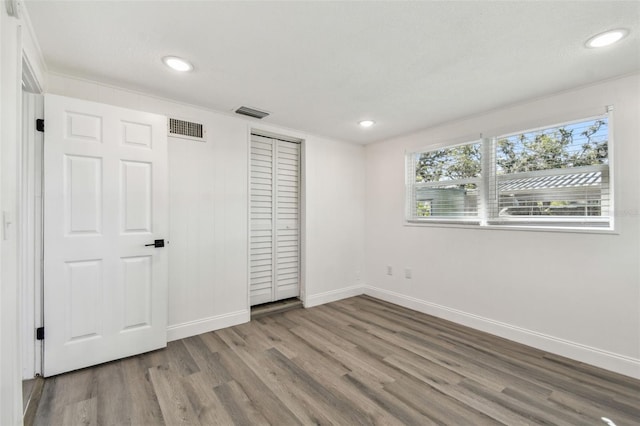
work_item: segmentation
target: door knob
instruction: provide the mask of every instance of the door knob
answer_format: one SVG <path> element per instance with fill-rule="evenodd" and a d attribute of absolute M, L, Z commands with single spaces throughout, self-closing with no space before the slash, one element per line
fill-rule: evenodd
<path fill-rule="evenodd" d="M 165 246 L 165 244 L 164 239 L 158 239 L 154 241 L 154 243 L 149 244 L 145 244 L 146 247 L 150 247 L 160 248 Z"/>

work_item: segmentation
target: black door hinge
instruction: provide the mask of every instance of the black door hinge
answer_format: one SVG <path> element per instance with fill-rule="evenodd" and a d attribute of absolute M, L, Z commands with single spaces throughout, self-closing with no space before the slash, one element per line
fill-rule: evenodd
<path fill-rule="evenodd" d="M 36 130 L 40 132 L 44 132 L 44 119 L 36 119 Z"/>
<path fill-rule="evenodd" d="M 44 331 L 45 331 L 44 327 L 40 327 L 36 329 L 36 339 L 39 340 L 44 340 L 44 335 L 45 337 Z"/>

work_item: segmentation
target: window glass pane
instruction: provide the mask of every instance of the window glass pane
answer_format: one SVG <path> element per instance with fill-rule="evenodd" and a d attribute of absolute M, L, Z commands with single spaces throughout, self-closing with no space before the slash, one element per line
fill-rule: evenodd
<path fill-rule="evenodd" d="M 410 204 L 410 219 L 443 219 L 447 221 L 462 220 L 466 222 L 478 218 L 479 192 L 479 186 L 481 182 L 481 141 L 427 152 L 419 152 L 411 155 L 411 172 L 409 184 L 413 189 L 409 192 L 413 198 Z"/>
<path fill-rule="evenodd" d="M 415 172 L 415 182 L 435 182 L 476 178 L 481 176 L 481 143 L 473 143 L 454 147 L 416 154 Z"/>
<path fill-rule="evenodd" d="M 591 120 L 536 131 L 503 137 L 498 139 L 496 156 L 497 174 L 503 174 L 527 172 L 554 169 L 596 165 L 608 163 L 608 126 L 606 118 L 600 118 Z"/>
<path fill-rule="evenodd" d="M 528 217 L 532 219 L 548 217 L 609 217 L 608 128 L 607 118 L 603 117 L 576 123 L 498 138 L 496 145 L 496 163 L 498 198 L 498 215 L 503 218 L 514 217 Z"/>

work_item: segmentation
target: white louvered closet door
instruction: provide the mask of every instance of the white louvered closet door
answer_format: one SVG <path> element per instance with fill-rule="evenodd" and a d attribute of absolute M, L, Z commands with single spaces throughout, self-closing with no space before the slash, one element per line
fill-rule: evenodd
<path fill-rule="evenodd" d="M 260 136 L 252 134 L 251 149 L 251 193 L 250 290 L 251 305 L 259 304 L 299 296 L 300 242 L 300 144 Z"/>
<path fill-rule="evenodd" d="M 276 192 L 275 196 L 276 204 L 275 211 L 276 235 L 275 278 L 275 300 L 279 300 L 299 296 L 300 210 L 299 202 L 300 184 L 299 144 L 283 141 L 276 141 L 275 145 L 276 171 Z"/>

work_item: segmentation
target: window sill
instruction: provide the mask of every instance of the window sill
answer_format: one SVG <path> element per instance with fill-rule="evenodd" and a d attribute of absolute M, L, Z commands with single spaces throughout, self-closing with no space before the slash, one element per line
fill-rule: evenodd
<path fill-rule="evenodd" d="M 534 225 L 530 226 L 502 224 L 499 225 L 495 224 L 482 225 L 477 222 L 462 222 L 456 223 L 452 222 L 426 221 L 414 221 L 404 220 L 404 226 L 411 227 L 424 227 L 447 228 L 486 230 L 517 231 L 541 232 L 562 233 L 600 234 L 605 235 L 619 235 L 620 232 L 611 227 L 591 228 L 564 226 L 554 226 Z"/>

